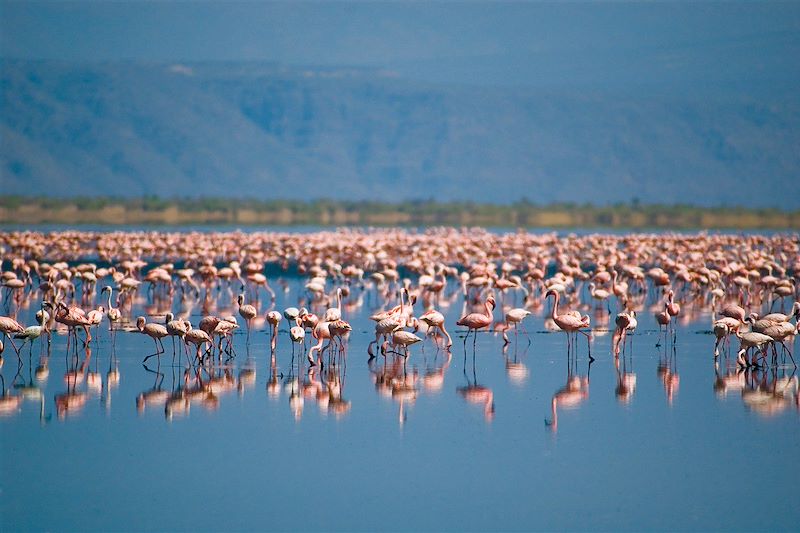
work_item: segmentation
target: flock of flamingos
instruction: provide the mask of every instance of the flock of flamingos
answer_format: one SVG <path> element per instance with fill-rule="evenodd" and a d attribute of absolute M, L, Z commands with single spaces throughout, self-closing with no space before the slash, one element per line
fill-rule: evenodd
<path fill-rule="evenodd" d="M 333 391 L 348 356 L 349 337 L 357 335 L 347 318 L 365 305 L 374 323 L 366 353 L 370 368 L 382 361 L 384 372 L 374 371 L 376 381 L 388 380 L 400 394 L 408 378 L 399 370 L 387 378 L 386 368 L 402 369 L 417 348 L 431 343 L 449 359 L 456 331 L 461 334 L 465 362 L 470 334 L 474 358 L 478 331 L 502 334 L 503 344 L 531 342 L 525 323 L 530 313 L 545 309 L 545 328 L 565 333 L 567 360 L 574 361 L 585 345 L 588 362 L 607 355 L 617 366 L 636 335 L 638 322 L 646 312 L 659 327 L 657 346 L 674 346 L 678 339 L 676 321 L 710 311 L 709 358 L 727 360 L 737 380 L 748 372 L 797 367 L 791 349 L 800 327 L 797 279 L 800 275 L 800 237 L 796 235 L 698 235 L 648 234 L 563 236 L 522 233 L 498 234 L 479 229 L 436 229 L 419 232 L 395 229 L 342 230 L 311 233 L 221 232 L 0 232 L 2 295 L 0 358 L 11 349 L 21 361 L 24 344 L 50 346 L 53 332 L 67 333 L 66 350 L 77 358 L 79 341 L 86 350 L 101 329 L 109 331 L 112 350 L 118 333 L 141 335 L 154 349 L 143 361 L 161 360 L 172 342 L 171 358 L 195 373 L 195 389 L 207 392 L 214 379 L 202 380 L 201 372 L 236 356 L 236 341 L 249 347 L 252 335 L 268 334 L 273 371 L 278 344 L 290 343 L 292 354 Z M 557 422 L 556 404 L 581 400 L 585 383 L 577 377 L 553 398 L 552 425 Z M 303 279 L 295 306 L 275 309 L 275 290 L 289 292 L 286 276 Z M 476 384 L 462 391 L 469 400 L 486 405 L 487 417 L 492 412 L 491 391 Z M 21 397 L 8 391 L 3 380 L 0 412 L 17 410 Z M 592 354 L 592 337 L 611 332 L 608 352 Z M 456 301 L 463 306 L 460 319 L 448 324 L 444 310 Z M 329 400 L 345 411 L 348 404 L 334 394 Z M 797 377 L 787 383 L 798 402 Z M 30 316 L 35 325 L 20 324 L 19 316 Z M 70 409 L 67 395 L 58 410 Z"/>

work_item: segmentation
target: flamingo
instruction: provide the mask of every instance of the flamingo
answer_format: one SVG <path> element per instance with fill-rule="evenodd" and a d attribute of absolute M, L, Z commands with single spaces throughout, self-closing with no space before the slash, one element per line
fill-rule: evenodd
<path fill-rule="evenodd" d="M 667 333 L 671 319 L 668 309 L 669 304 L 666 302 L 664 302 L 664 310 L 655 314 L 654 317 L 656 321 L 659 326 L 659 338 L 656 347 L 661 346 L 661 334 L 663 330 L 665 338 L 665 343 L 667 339 Z"/>
<path fill-rule="evenodd" d="M 283 314 L 287 321 L 291 322 L 295 321 L 300 314 L 300 310 L 295 307 L 289 307 L 285 309 Z"/>
<path fill-rule="evenodd" d="M 425 323 L 431 330 L 438 329 L 447 337 L 446 347 L 448 348 L 452 346 L 452 340 L 444 325 L 445 321 L 444 315 L 440 312 L 434 309 L 430 309 L 424 313 L 419 317 L 419 320 Z"/>
<path fill-rule="evenodd" d="M 182 340 L 191 327 L 189 323 L 183 320 L 175 320 L 173 312 L 168 312 L 165 317 L 165 325 L 168 335 L 171 336 L 173 345 L 173 359 L 175 355 L 175 338 Z M 188 351 L 184 342 L 184 349 L 188 359 Z"/>
<path fill-rule="evenodd" d="M 234 315 L 229 315 L 219 320 L 211 335 L 209 336 L 218 336 L 219 338 L 218 348 L 220 357 L 221 357 L 223 339 L 227 339 L 226 351 L 229 355 L 233 347 L 232 341 L 234 332 L 239 326 Z"/>
<path fill-rule="evenodd" d="M 322 347 L 324 340 L 331 340 L 331 336 L 329 328 L 329 322 L 323 321 L 319 321 L 314 328 L 312 332 L 313 338 L 317 339 L 318 343 L 310 348 L 308 353 L 307 358 L 311 366 L 315 366 L 316 362 L 312 356 L 313 352 L 323 350 Z"/>
<path fill-rule="evenodd" d="M 765 334 L 754 332 L 747 332 L 743 333 L 738 330 L 735 333 L 736 337 L 740 339 L 740 349 L 737 355 L 737 362 L 741 367 L 753 366 L 753 363 L 748 363 L 746 357 L 748 351 L 752 348 L 757 348 L 761 350 L 762 354 L 762 359 L 766 358 L 766 346 L 774 342 L 773 338 Z"/>
<path fill-rule="evenodd" d="M 738 305 L 732 304 L 726 306 L 721 310 L 720 314 L 737 320 L 743 323 L 746 317 L 746 313 L 745 309 Z"/>
<path fill-rule="evenodd" d="M 277 311 L 269 311 L 266 316 L 266 320 L 272 327 L 270 331 L 271 339 L 271 349 L 274 351 L 276 347 L 278 331 L 278 325 L 281 321 L 282 317 L 281 313 Z"/>
<path fill-rule="evenodd" d="M 238 310 L 240 316 L 246 321 L 247 329 L 247 342 L 249 345 L 250 336 L 251 322 L 258 314 L 256 309 L 254 305 L 248 304 L 244 304 L 244 294 L 240 294 L 237 298 Z"/>
<path fill-rule="evenodd" d="M 790 314 L 776 313 L 771 313 L 764 316 L 761 320 L 766 320 L 777 323 L 788 322 L 793 318 L 800 318 L 800 302 L 794 302 Z"/>
<path fill-rule="evenodd" d="M 628 299 L 628 293 L 629 287 L 626 282 L 618 282 L 618 272 L 614 269 L 611 276 L 612 286 L 612 292 L 624 305 Z"/>
<path fill-rule="evenodd" d="M 796 325 L 792 324 L 789 322 L 783 322 L 781 323 L 777 323 L 767 328 L 763 332 L 763 334 L 770 336 L 774 341 L 780 343 L 783 348 L 789 355 L 793 363 L 796 366 L 792 353 L 788 346 L 783 342 L 789 337 L 795 335 L 796 331 Z"/>
<path fill-rule="evenodd" d="M 714 349 L 715 360 L 718 357 L 719 353 L 718 347 L 721 342 L 729 340 L 730 333 L 739 329 L 741 323 L 736 319 L 727 316 L 715 321 L 712 328 L 716 338 Z"/>
<path fill-rule="evenodd" d="M 305 330 L 300 324 L 298 319 L 296 319 L 296 325 L 292 327 L 289 332 L 290 338 L 293 343 L 297 343 L 299 344 L 304 342 L 305 334 Z"/>
<path fill-rule="evenodd" d="M 113 288 L 110 286 L 105 286 L 101 291 L 101 296 L 103 292 L 108 292 L 107 307 L 107 316 L 109 320 L 109 327 L 112 339 L 112 348 L 115 344 L 115 330 L 114 326 L 121 318 L 121 314 L 119 309 L 112 306 L 112 296 Z"/>
<path fill-rule="evenodd" d="M 615 321 L 616 327 L 612 339 L 613 349 L 615 357 L 618 357 L 620 350 L 620 343 L 624 345 L 625 339 L 630 321 L 630 317 L 627 312 L 617 314 Z"/>
<path fill-rule="evenodd" d="M 473 345 L 475 346 L 477 334 L 478 330 L 488 327 L 493 321 L 493 310 L 496 305 L 494 297 L 490 294 L 484 303 L 484 313 L 470 313 L 462 317 L 457 321 L 457 325 L 468 327 L 468 332 L 464 339 L 464 347 L 466 350 L 466 342 L 471 332 L 475 331 L 473 338 Z"/>
<path fill-rule="evenodd" d="M 10 334 L 18 334 L 23 332 L 25 328 L 14 319 L 6 316 L 0 316 L 0 330 L 4 335 L 8 337 L 17 355 L 19 355 L 19 349 L 14 342 Z"/>
<path fill-rule="evenodd" d="M 294 360 L 294 356 L 295 344 L 303 344 L 305 340 L 305 329 L 300 324 L 300 320 L 296 316 L 295 321 L 295 326 L 292 326 L 289 331 L 289 336 L 292 342 L 292 360 Z"/>
<path fill-rule="evenodd" d="M 557 290 L 549 289 L 544 297 L 554 296 L 554 302 L 551 312 L 551 318 L 559 328 L 567 334 L 568 344 L 568 354 L 570 346 L 570 333 L 582 333 L 587 339 L 587 347 L 589 351 L 589 361 L 595 361 L 591 355 L 590 342 L 589 344 L 590 335 L 581 330 L 590 327 L 590 321 L 589 317 L 585 315 L 580 317 L 571 312 L 563 314 L 558 314 L 558 308 L 560 296 Z"/>
<path fill-rule="evenodd" d="M 340 319 L 329 323 L 328 329 L 331 335 L 331 339 L 338 339 L 339 343 L 341 349 L 344 349 L 343 337 L 347 335 L 352 331 L 352 327 L 349 323 L 345 321 Z"/>
<path fill-rule="evenodd" d="M 422 341 L 422 339 L 413 333 L 398 329 L 392 333 L 391 342 L 387 340 L 383 344 L 381 348 L 381 353 L 385 356 L 387 346 L 389 343 L 393 347 L 401 347 L 405 350 L 402 354 L 406 359 L 408 356 L 408 347 Z"/>
<path fill-rule="evenodd" d="M 155 344 L 156 352 L 145 357 L 143 363 L 153 356 L 158 356 L 160 362 L 160 355 L 165 352 L 161 339 L 169 335 L 167 329 L 164 325 L 153 323 L 147 323 L 144 316 L 137 317 L 137 329 L 142 333 L 152 338 Z"/>
<path fill-rule="evenodd" d="M 327 309 L 322 319 L 329 322 L 334 322 L 341 319 L 342 315 L 341 310 L 341 301 L 342 291 L 341 287 L 336 289 L 337 307 L 334 307 Z"/>
<path fill-rule="evenodd" d="M 213 345 L 213 341 L 210 335 L 205 330 L 191 328 L 191 324 L 187 324 L 189 329 L 186 333 L 183 338 L 185 344 L 190 343 L 196 345 L 196 359 L 201 361 L 200 352 L 200 347 L 204 344 L 208 344 L 208 347 L 206 351 L 210 350 Z"/>
<path fill-rule="evenodd" d="M 83 327 L 86 337 L 83 345 L 87 345 L 91 340 L 91 336 L 89 328 L 91 324 L 86 317 L 84 311 L 78 307 L 74 306 L 68 308 L 63 302 L 58 302 L 54 320 L 67 326 L 68 332 L 67 346 L 69 350 L 70 339 L 69 336 L 74 334 L 76 350 L 77 348 L 77 334 L 76 327 Z"/>
<path fill-rule="evenodd" d="M 518 325 L 520 327 L 528 338 L 530 344 L 530 336 L 522 324 L 524 319 L 532 313 L 525 308 L 514 308 L 505 313 L 505 321 L 506 329 L 513 323 L 515 331 L 515 337 L 517 334 Z M 503 332 L 503 339 L 507 345 L 509 342 L 505 329 Z"/>
<path fill-rule="evenodd" d="M 101 324 L 106 312 L 105 308 L 101 305 L 99 307 L 88 312 L 86 316 L 87 320 L 91 323 L 91 327 L 98 328 L 98 337 L 97 341 L 99 341 L 99 325 Z"/>
<path fill-rule="evenodd" d="M 680 305 L 674 302 L 674 291 L 670 289 L 667 295 L 667 305 L 666 310 L 670 317 L 675 318 L 679 315 L 680 311 Z M 672 329 L 674 342 L 676 335 L 675 325 L 673 321 L 670 322 Z"/>
<path fill-rule="evenodd" d="M 45 315 L 40 315 L 42 318 L 36 317 L 39 321 L 39 325 L 30 326 L 26 328 L 21 332 L 16 333 L 12 336 L 17 339 L 22 339 L 22 343 L 19 348 L 22 349 L 25 343 L 29 341 L 29 356 L 31 352 L 33 341 L 40 337 L 42 333 L 46 331 L 46 325 L 43 321 Z"/>
<path fill-rule="evenodd" d="M 597 301 L 597 306 L 599 307 L 601 303 L 605 302 L 607 309 L 610 312 L 607 301 L 610 296 L 610 292 L 604 289 L 596 287 L 595 283 L 591 282 L 589 285 L 589 291 L 592 298 Z"/>

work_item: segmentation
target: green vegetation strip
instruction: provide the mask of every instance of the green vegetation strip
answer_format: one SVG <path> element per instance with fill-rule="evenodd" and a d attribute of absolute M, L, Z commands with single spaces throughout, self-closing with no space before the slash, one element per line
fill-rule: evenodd
<path fill-rule="evenodd" d="M 709 208 L 685 205 L 642 205 L 637 202 L 604 206 L 580 205 L 571 203 L 540 205 L 524 200 L 507 205 L 483 204 L 468 202 L 438 202 L 427 200 L 387 203 L 368 201 L 315 200 L 311 201 L 201 198 L 164 199 L 150 196 L 134 198 L 94 197 L 55 198 L 43 197 L 1 196 L 0 201 L 0 223 L 23 224 L 55 223 L 62 224 L 156 224 L 171 225 L 196 224 L 275 225 L 401 225 L 414 226 L 437 225 L 470 225 L 520 227 L 698 228 L 771 229 L 800 229 L 800 211 L 784 211 L 776 209 L 753 209 L 741 207 L 717 207 Z"/>

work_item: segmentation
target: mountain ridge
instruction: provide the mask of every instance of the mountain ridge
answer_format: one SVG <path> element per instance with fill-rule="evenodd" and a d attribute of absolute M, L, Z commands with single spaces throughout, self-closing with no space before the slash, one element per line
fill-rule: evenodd
<path fill-rule="evenodd" d="M 0 63 L 0 176 L 5 194 L 160 196 L 205 196 L 304 199 L 311 198 L 402 200 L 424 197 L 506 203 L 525 197 L 541 203 L 572 201 L 605 204 L 637 198 L 645 202 L 797 208 L 800 198 L 790 193 L 800 167 L 800 100 L 790 95 L 758 99 L 746 96 L 674 93 L 634 95 L 597 90 L 558 91 L 439 85 L 404 79 L 381 69 L 289 67 L 273 63 L 247 62 L 164 63 L 129 61 L 80 63 L 2 59 Z"/>

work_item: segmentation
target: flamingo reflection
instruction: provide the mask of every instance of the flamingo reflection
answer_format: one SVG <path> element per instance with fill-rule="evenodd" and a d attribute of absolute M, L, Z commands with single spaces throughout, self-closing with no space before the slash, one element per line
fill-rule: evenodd
<path fill-rule="evenodd" d="M 508 357 L 508 344 L 504 344 L 502 351 L 505 362 L 505 368 L 508 379 L 513 385 L 522 386 L 528 379 L 530 372 L 528 368 L 523 362 L 519 361 L 518 348 L 517 342 L 514 346 L 513 358 Z M 523 358 L 527 354 L 530 344 L 529 342 L 522 354 Z"/>
<path fill-rule="evenodd" d="M 565 386 L 557 390 L 554 394 L 551 400 L 551 418 L 545 421 L 546 426 L 550 428 L 553 432 L 557 432 L 558 428 L 558 408 L 574 409 L 580 406 L 589 396 L 589 379 L 591 367 L 594 359 L 589 359 L 586 376 L 577 374 L 577 357 L 573 357 L 567 364 L 567 377 Z"/>
<path fill-rule="evenodd" d="M 680 378 L 677 366 L 677 355 L 674 343 L 665 344 L 664 352 L 659 351 L 659 360 L 657 368 L 657 373 L 663 384 L 668 404 L 672 406 L 676 394 L 679 388 L 680 382 Z"/>
<path fill-rule="evenodd" d="M 467 383 L 465 386 L 457 388 L 457 392 L 469 403 L 482 406 L 484 417 L 487 422 L 493 420 L 495 412 L 494 398 L 492 389 L 486 386 L 479 384 L 477 380 L 475 358 L 473 354 L 472 367 L 472 380 L 468 376 L 466 364 L 464 366 L 463 372 Z"/>

